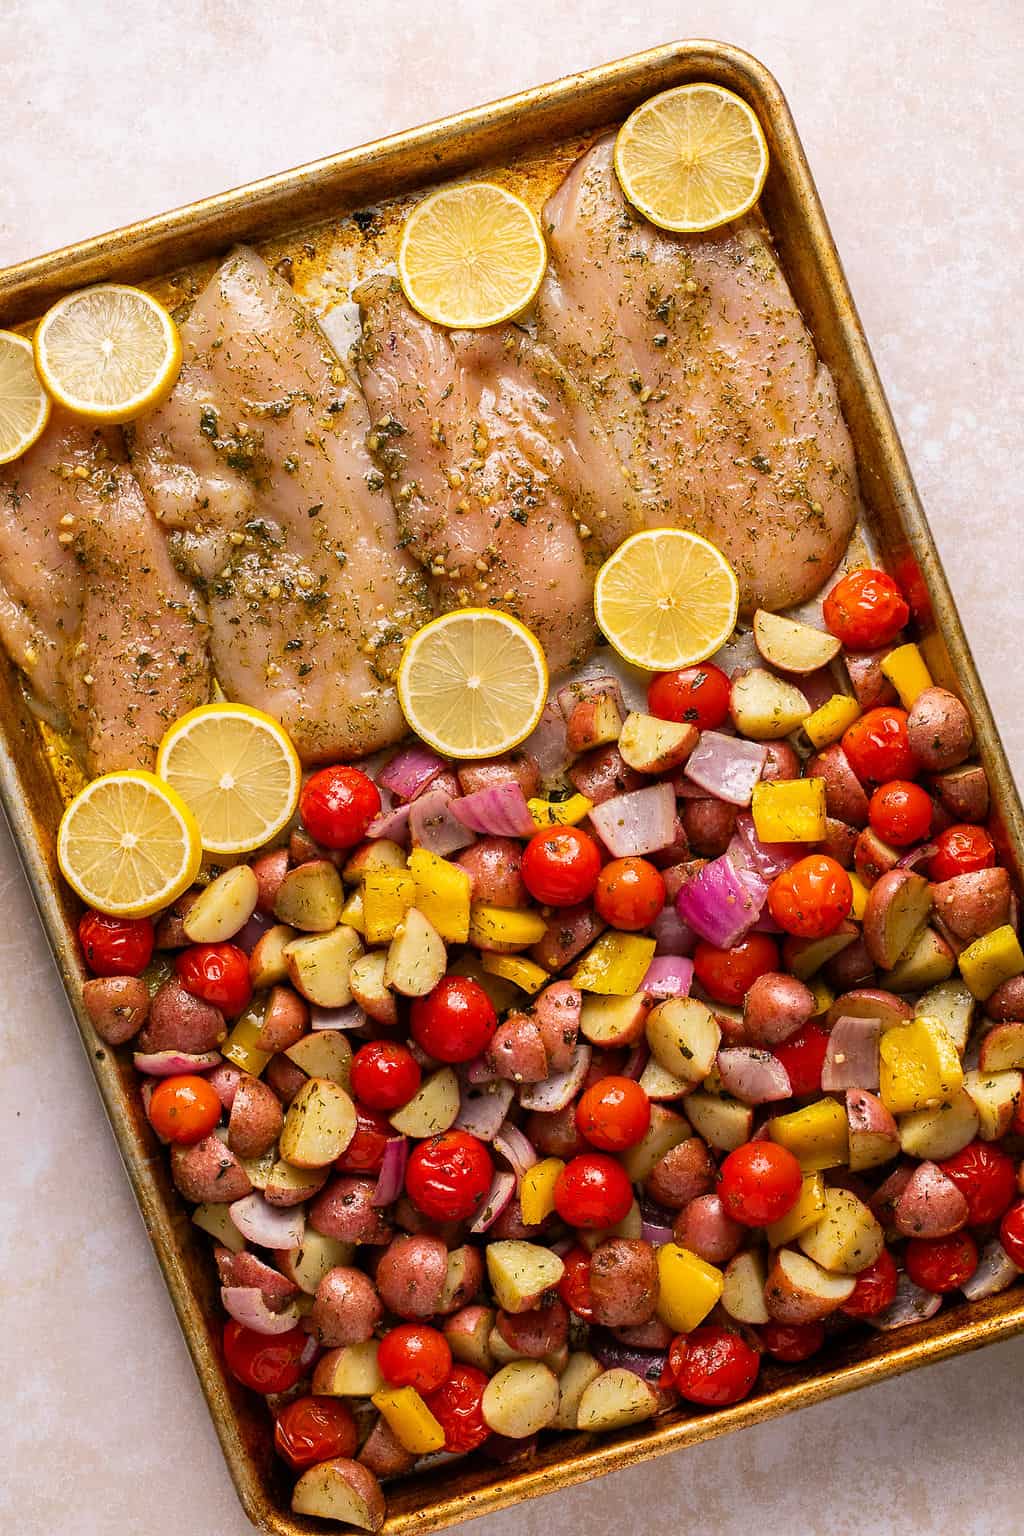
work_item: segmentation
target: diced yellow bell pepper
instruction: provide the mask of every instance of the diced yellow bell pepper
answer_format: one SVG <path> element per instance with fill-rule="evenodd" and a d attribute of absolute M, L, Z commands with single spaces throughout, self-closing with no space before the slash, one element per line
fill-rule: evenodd
<path fill-rule="evenodd" d="M 822 979 L 814 977 L 807 983 L 813 995 L 815 1005 L 812 1017 L 816 1018 L 826 1013 L 835 1000 L 835 994 L 830 986 Z"/>
<path fill-rule="evenodd" d="M 471 881 L 468 873 L 456 864 L 424 849 L 414 849 L 408 864 L 416 885 L 416 905 L 445 941 L 455 943 L 466 943 L 469 934 L 471 891 Z"/>
<path fill-rule="evenodd" d="M 471 908 L 469 931 L 469 942 L 487 950 L 492 944 L 526 947 L 539 942 L 547 930 L 547 925 L 538 912 L 522 909 L 504 908 L 482 903 L 474 903 Z"/>
<path fill-rule="evenodd" d="M 555 1185 L 565 1166 L 564 1162 L 555 1156 L 541 1160 L 526 1171 L 522 1179 L 519 1193 L 523 1223 L 528 1226 L 539 1225 L 555 1210 L 554 1195 Z"/>
<path fill-rule="evenodd" d="M 803 721 L 803 728 L 807 736 L 816 747 L 821 748 L 839 739 L 850 725 L 861 715 L 861 708 L 854 697 L 843 694 L 835 694 Z"/>
<path fill-rule="evenodd" d="M 557 826 L 574 826 L 585 818 L 593 806 L 592 800 L 580 793 L 576 793 L 564 801 L 551 801 L 540 798 L 531 798 L 526 802 L 536 828 L 541 829 Z"/>
<path fill-rule="evenodd" d="M 696 1328 L 711 1311 L 722 1295 L 724 1284 L 723 1272 L 689 1250 L 670 1242 L 658 1248 L 659 1292 L 656 1315 L 676 1332 L 689 1332 Z"/>
<path fill-rule="evenodd" d="M 961 952 L 958 963 L 962 977 L 975 998 L 985 1001 L 1001 983 L 1024 972 L 1024 953 L 1013 927 L 1004 925 L 979 938 Z"/>
<path fill-rule="evenodd" d="M 847 871 L 852 893 L 852 900 L 851 915 L 855 921 L 862 921 L 869 893 L 868 889 L 859 875 L 854 871 Z"/>
<path fill-rule="evenodd" d="M 382 943 L 391 941 L 409 909 L 416 903 L 417 885 L 412 873 L 407 870 L 381 869 L 367 872 L 362 884 L 364 932 L 368 943 Z"/>
<path fill-rule="evenodd" d="M 836 1099 L 826 1098 L 798 1110 L 773 1118 L 769 1124 L 770 1139 L 794 1153 L 804 1172 L 812 1172 L 846 1164 L 849 1156 L 847 1115 L 842 1105 Z"/>
<path fill-rule="evenodd" d="M 911 642 L 889 652 L 881 661 L 881 670 L 898 693 L 902 706 L 909 711 L 923 691 L 933 686 L 931 675 L 918 647 Z"/>
<path fill-rule="evenodd" d="M 654 956 L 656 945 L 655 939 L 609 930 L 600 937 L 582 958 L 573 976 L 573 984 L 581 990 L 607 995 L 630 996 L 638 990 Z"/>
<path fill-rule="evenodd" d="M 550 978 L 550 973 L 537 963 L 522 955 L 503 955 L 484 953 L 481 958 L 484 971 L 506 979 L 522 990 L 531 994 L 537 992 Z"/>
<path fill-rule="evenodd" d="M 362 890 L 358 888 L 350 895 L 341 913 L 340 922 L 350 927 L 362 936 L 366 936 Z"/>
<path fill-rule="evenodd" d="M 248 1011 L 238 1019 L 224 1044 L 220 1047 L 222 1056 L 234 1065 L 255 1076 L 259 1076 L 269 1061 L 272 1053 L 259 1049 L 256 1044 L 262 1028 L 262 1011 L 256 1013 Z"/>
<path fill-rule="evenodd" d="M 964 1073 L 954 1040 L 939 1019 L 917 1018 L 908 1023 L 891 1028 L 882 1035 L 880 1043 L 880 1096 L 884 1105 L 894 1116 L 951 1103 L 963 1087 Z"/>
<path fill-rule="evenodd" d="M 794 1207 L 783 1217 L 766 1227 L 766 1235 L 771 1247 L 780 1247 L 816 1223 L 826 1210 L 824 1181 L 819 1171 L 804 1177 L 800 1194 Z"/>
<path fill-rule="evenodd" d="M 499 1015 L 507 1011 L 516 1002 L 518 995 L 516 987 L 504 978 L 483 969 L 482 955 L 467 949 L 459 956 L 451 960 L 448 966 L 448 973 L 468 977 L 481 986 Z"/>
<path fill-rule="evenodd" d="M 754 786 L 752 798 L 752 814 L 757 837 L 764 842 L 816 842 L 826 837 L 826 809 L 825 782 L 821 777 L 760 782 Z"/>
<path fill-rule="evenodd" d="M 423 1455 L 443 1449 L 446 1436 L 441 1425 L 415 1388 L 407 1386 L 399 1388 L 390 1388 L 374 1393 L 371 1400 L 381 1413 L 389 1427 L 405 1449 L 412 1454 Z"/>

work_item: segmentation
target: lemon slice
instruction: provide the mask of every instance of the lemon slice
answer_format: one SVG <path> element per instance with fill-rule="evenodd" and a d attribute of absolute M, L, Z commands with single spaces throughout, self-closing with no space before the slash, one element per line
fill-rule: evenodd
<path fill-rule="evenodd" d="M 464 758 L 482 758 L 508 751 L 524 739 L 535 727 L 547 700 L 548 672 L 543 649 L 536 637 L 518 620 L 500 611 L 466 608 L 440 616 L 417 631 L 408 641 L 398 672 L 398 697 L 409 725 L 425 741 L 443 755 Z"/>
<path fill-rule="evenodd" d="M 215 702 L 192 710 L 170 728 L 159 746 L 156 773 L 178 793 L 198 821 L 203 848 L 213 854 L 242 854 L 262 846 L 285 827 L 295 811 L 301 784 L 301 769 L 298 756 L 285 730 L 271 717 L 249 706 Z"/>
<path fill-rule="evenodd" d="M 683 85 L 650 98 L 632 113 L 617 134 L 614 158 L 616 173 L 627 199 L 654 224 L 671 231 L 696 232 L 708 230 L 741 216 L 758 201 L 768 169 L 768 148 L 756 114 L 738 95 L 710 83 Z"/>
<path fill-rule="evenodd" d="M 52 398 L 81 419 L 124 423 L 160 403 L 170 393 L 181 366 L 181 340 L 173 319 L 159 303 L 143 290 L 121 285 L 100 285 L 76 292 L 55 304 L 41 320 L 34 338 L 36 366 L 43 384 Z"/>
<path fill-rule="evenodd" d="M 538 220 L 525 202 L 491 183 L 466 183 L 440 189 L 417 204 L 404 225 L 398 257 L 399 276 L 406 298 L 417 311 L 431 321 L 452 328 L 483 328 L 512 318 L 527 306 L 537 293 L 546 268 L 547 250 Z"/>
<path fill-rule="evenodd" d="M 731 635 L 737 619 L 739 590 L 734 570 L 719 550 L 705 538 L 685 530 L 656 529 L 632 534 L 602 566 L 595 582 L 595 612 L 600 628 L 614 648 L 628 661 L 650 671 L 665 671 L 695 664 L 709 658 Z"/>
<path fill-rule="evenodd" d="M 84 902 L 109 915 L 131 917 L 148 916 L 176 899 L 195 879 L 203 854 L 197 822 L 180 797 L 150 772 L 137 770 L 109 773 L 94 780 L 67 806 L 60 824 L 57 845 L 58 863 L 65 878 Z"/>
<path fill-rule="evenodd" d="M 0 465 L 10 462 L 25 452 L 40 436 L 49 419 L 50 401 L 37 376 L 31 343 L 27 338 L 8 331 L 0 331 Z"/>

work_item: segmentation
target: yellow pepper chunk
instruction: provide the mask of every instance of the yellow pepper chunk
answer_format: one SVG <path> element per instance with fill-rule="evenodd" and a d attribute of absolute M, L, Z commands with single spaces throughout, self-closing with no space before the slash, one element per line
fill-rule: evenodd
<path fill-rule="evenodd" d="M 881 661 L 881 670 L 898 693 L 902 706 L 909 711 L 923 691 L 933 686 L 931 675 L 920 651 L 914 643 L 908 643 L 889 652 Z"/>
<path fill-rule="evenodd" d="M 409 1453 L 419 1455 L 426 1454 L 443 1449 L 445 1441 L 444 1429 L 414 1387 L 406 1387 L 382 1390 L 373 1394 L 372 1402 L 379 1410 L 397 1439 Z"/>
<path fill-rule="evenodd" d="M 340 919 L 341 923 L 350 927 L 362 936 L 366 937 L 362 889 L 357 889 L 349 897 L 342 911 Z"/>
<path fill-rule="evenodd" d="M 826 1098 L 803 1108 L 770 1120 L 769 1131 L 772 1140 L 792 1152 L 806 1173 L 846 1164 L 848 1160 L 848 1128 L 845 1110 L 836 1099 Z"/>
<path fill-rule="evenodd" d="M 408 911 L 416 903 L 417 885 L 412 873 L 407 870 L 381 869 L 367 872 L 362 884 L 364 934 L 369 943 L 390 942 Z"/>
<path fill-rule="evenodd" d="M 519 1192 L 523 1223 L 528 1226 L 538 1225 L 555 1210 L 554 1192 L 557 1181 L 565 1166 L 561 1158 L 549 1157 L 535 1164 L 524 1174 Z"/>
<path fill-rule="evenodd" d="M 471 908 L 469 930 L 469 942 L 477 945 L 483 949 L 488 949 L 494 944 L 524 947 L 537 943 L 543 938 L 548 928 L 540 914 L 534 911 L 499 907 L 476 902 Z"/>
<path fill-rule="evenodd" d="M 261 1014 L 247 1012 L 238 1019 L 225 1042 L 220 1048 L 222 1056 L 234 1065 L 255 1076 L 259 1076 L 269 1061 L 272 1053 L 260 1049 L 256 1044 L 261 1032 L 262 1024 Z"/>
<path fill-rule="evenodd" d="M 537 963 L 522 955 L 503 955 L 484 953 L 482 957 L 482 965 L 485 972 L 506 979 L 524 991 L 531 994 L 537 992 L 550 978 L 550 973 Z"/>
<path fill-rule="evenodd" d="M 1004 981 L 1020 974 L 1024 969 L 1024 952 L 1012 926 L 1004 925 L 976 940 L 961 952 L 958 963 L 962 977 L 975 998 L 984 1001 Z"/>
<path fill-rule="evenodd" d="M 835 694 L 803 721 L 803 729 L 813 744 L 820 748 L 839 739 L 845 731 L 861 715 L 861 708 L 854 697 L 843 694 Z"/>
<path fill-rule="evenodd" d="M 656 1315 L 676 1332 L 689 1332 L 698 1326 L 718 1302 L 723 1292 L 724 1278 L 720 1270 L 688 1250 L 674 1243 L 666 1243 L 657 1250 L 659 1277 L 659 1296 Z"/>
<path fill-rule="evenodd" d="M 766 1227 L 766 1235 L 771 1247 L 780 1247 L 813 1225 L 824 1215 L 826 1206 L 824 1181 L 819 1171 L 805 1177 L 796 1204 L 784 1217 Z"/>
<path fill-rule="evenodd" d="M 416 885 L 415 904 L 446 942 L 466 943 L 469 933 L 471 894 L 471 881 L 468 873 L 456 864 L 424 849 L 414 849 L 409 860 L 409 868 Z"/>
<path fill-rule="evenodd" d="M 752 814 L 757 837 L 764 842 L 816 842 L 826 837 L 826 808 L 825 781 L 819 777 L 802 779 L 760 782 L 754 786 L 752 798 Z"/>
<path fill-rule="evenodd" d="M 607 995 L 629 996 L 638 990 L 654 956 L 656 945 L 656 939 L 610 930 L 601 936 L 582 958 L 573 977 L 573 984 L 580 990 Z"/>
<path fill-rule="evenodd" d="M 906 1024 L 893 1027 L 882 1035 L 880 1043 L 880 1096 L 884 1105 L 894 1116 L 951 1103 L 963 1088 L 964 1073 L 954 1040 L 939 1019 L 919 1018 Z"/>
<path fill-rule="evenodd" d="M 542 798 L 531 798 L 526 802 L 536 828 L 543 829 L 558 826 L 575 826 L 584 819 L 592 808 L 593 802 L 587 796 L 577 793 L 562 801 L 549 801 Z"/>
<path fill-rule="evenodd" d="M 855 921 L 859 921 L 863 919 L 869 892 L 861 877 L 854 871 L 847 871 L 852 891 L 852 900 L 851 915 Z"/>

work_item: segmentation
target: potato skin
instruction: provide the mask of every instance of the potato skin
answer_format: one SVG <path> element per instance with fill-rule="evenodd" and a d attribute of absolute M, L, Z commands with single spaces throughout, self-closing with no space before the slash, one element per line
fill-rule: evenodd
<path fill-rule="evenodd" d="M 283 1114 L 280 1102 L 271 1088 L 265 1083 L 249 1074 L 243 1074 L 235 1087 L 228 1123 L 228 1146 L 241 1157 L 259 1157 L 277 1142 L 283 1124 Z"/>
<path fill-rule="evenodd" d="M 997 867 L 967 873 L 931 886 L 934 910 L 954 936 L 969 943 L 1009 921 L 1012 890 L 1009 875 L 1005 868 Z"/>
<path fill-rule="evenodd" d="M 309 1030 L 309 1005 L 290 987 L 282 985 L 273 985 L 268 993 L 264 1014 L 256 1044 L 259 1049 L 272 1053 L 285 1051 L 297 1042 Z"/>
<path fill-rule="evenodd" d="M 894 688 L 881 670 L 881 662 L 892 647 L 885 647 L 872 651 L 846 654 L 844 659 L 852 688 L 858 703 L 863 711 L 896 702 L 897 696 Z"/>
<path fill-rule="evenodd" d="M 796 750 L 787 740 L 774 740 L 765 743 L 767 754 L 764 767 L 761 774 L 761 781 L 790 781 L 801 777 L 801 762 Z"/>
<path fill-rule="evenodd" d="M 517 783 L 527 798 L 535 796 L 539 793 L 541 781 L 539 766 L 531 754 L 524 752 L 513 752 L 490 759 L 460 764 L 455 773 L 463 794 L 469 794 L 485 788 L 507 783 Z"/>
<path fill-rule="evenodd" d="M 642 787 L 645 781 L 642 775 L 626 763 L 615 744 L 595 748 L 579 757 L 569 770 L 567 776 L 574 788 L 598 805 L 618 795 Z"/>
<path fill-rule="evenodd" d="M 744 998 L 744 1031 L 746 1039 L 753 1044 L 771 1045 L 783 1041 L 798 1031 L 812 1016 L 816 1007 L 813 993 L 802 981 L 783 973 L 767 972 L 755 979 Z"/>
<path fill-rule="evenodd" d="M 898 866 L 899 853 L 876 834 L 872 828 L 868 827 L 863 830 L 858 837 L 854 850 L 854 868 L 865 884 L 871 887 L 885 874 Z"/>
<path fill-rule="evenodd" d="M 346 1266 L 337 1266 L 328 1271 L 318 1286 L 311 1314 L 312 1329 L 319 1343 L 326 1347 L 346 1346 L 364 1342 L 372 1337 L 374 1329 L 384 1315 L 381 1301 L 371 1280 L 362 1270 Z"/>
<path fill-rule="evenodd" d="M 982 765 L 977 763 L 941 773 L 933 780 L 932 785 L 944 810 L 957 822 L 983 823 L 989 814 L 990 794 L 986 771 Z"/>
<path fill-rule="evenodd" d="M 286 1302 L 298 1292 L 298 1287 L 284 1275 L 265 1263 L 247 1249 L 235 1254 L 223 1247 L 217 1246 L 214 1255 L 220 1281 L 223 1286 L 234 1287 L 239 1286 L 259 1288 L 267 1304 L 272 1307 Z"/>
<path fill-rule="evenodd" d="M 316 1230 L 339 1241 L 382 1246 L 390 1241 L 393 1230 L 380 1210 L 371 1204 L 376 1181 L 351 1177 L 340 1177 L 332 1180 L 315 1198 L 309 1208 L 309 1220 Z"/>
<path fill-rule="evenodd" d="M 675 1335 L 672 1329 L 655 1315 L 647 1323 L 614 1329 L 616 1338 L 622 1343 L 633 1348 L 655 1350 L 661 1352 L 667 1351 Z"/>
<path fill-rule="evenodd" d="M 383 1492 L 375 1476 L 365 1464 L 345 1458 L 337 1457 L 308 1468 L 300 1476 L 294 1488 L 292 1508 L 301 1513 L 308 1512 L 302 1495 L 310 1488 L 319 1491 L 326 1474 L 344 1484 L 361 1503 L 365 1511 L 366 1529 L 376 1532 L 383 1526 L 386 1515 L 386 1506 Z"/>
<path fill-rule="evenodd" d="M 677 1216 L 673 1231 L 674 1240 L 677 1244 L 690 1250 L 706 1261 L 716 1265 L 723 1265 L 738 1252 L 744 1241 L 744 1228 L 727 1215 L 718 1194 L 707 1193 L 691 1201 Z"/>
<path fill-rule="evenodd" d="M 966 1224 L 968 1217 L 968 1202 L 960 1189 L 934 1162 L 924 1161 L 916 1166 L 893 1204 L 893 1218 L 896 1229 L 906 1237 L 937 1238 L 953 1234 Z"/>
<path fill-rule="evenodd" d="M 993 992 L 984 1005 L 987 1016 L 997 1022 L 1016 1021 L 1024 1020 L 1024 976 L 1016 976 L 1003 983 Z"/>
<path fill-rule="evenodd" d="M 818 851 L 832 858 L 846 870 L 854 867 L 855 853 L 859 835 L 856 828 L 831 816 L 826 816 L 826 837 L 818 846 Z"/>
<path fill-rule="evenodd" d="M 490 1228 L 487 1235 L 490 1240 L 512 1240 L 535 1241 L 551 1223 L 550 1218 L 546 1222 L 539 1225 L 528 1225 L 523 1222 L 520 1198 L 517 1192 Z"/>
<path fill-rule="evenodd" d="M 969 756 L 974 740 L 972 721 L 966 708 L 957 696 L 940 686 L 923 690 L 907 716 L 907 735 L 911 751 L 925 770 L 934 772 L 954 768 Z"/>
<path fill-rule="evenodd" d="M 443 1293 L 447 1269 L 447 1250 L 440 1238 L 424 1235 L 419 1236 L 401 1235 L 394 1238 L 380 1258 L 376 1271 L 376 1281 L 381 1300 L 389 1311 L 406 1319 L 429 1318 L 435 1316 Z"/>
<path fill-rule="evenodd" d="M 533 1001 L 532 1015 L 538 1027 L 547 1056 L 549 1072 L 566 1072 L 572 1067 L 578 1036 L 582 997 L 580 992 L 567 981 L 557 981 L 546 987 Z"/>
<path fill-rule="evenodd" d="M 484 1276 L 484 1261 L 480 1250 L 471 1244 L 463 1244 L 448 1253 L 448 1266 L 458 1254 L 462 1260 L 462 1277 L 443 1306 L 439 1310 L 442 1315 L 447 1317 L 460 1310 L 476 1296 L 482 1288 Z M 432 1227 L 433 1234 L 443 1236 L 434 1223 Z"/>
<path fill-rule="evenodd" d="M 307 1081 L 307 1075 L 294 1063 L 284 1055 L 274 1055 L 265 1069 L 264 1079 L 284 1105 L 289 1105 Z"/>
<path fill-rule="evenodd" d="M 825 783 L 826 808 L 829 816 L 859 828 L 867 826 L 869 806 L 868 797 L 840 744 L 835 742 L 808 759 L 805 770 L 806 778 L 822 778 Z"/>
<path fill-rule="evenodd" d="M 379 1416 L 358 1455 L 358 1461 L 377 1477 L 383 1479 L 402 1475 L 410 1470 L 417 1458 L 403 1447 L 384 1418 Z"/>
<path fill-rule="evenodd" d="M 487 1053 L 487 1061 L 497 1076 L 520 1083 L 542 1082 L 549 1074 L 548 1056 L 540 1029 L 535 1019 L 523 1013 L 512 1013 L 501 1023 L 492 1038 Z"/>
<path fill-rule="evenodd" d="M 155 933 L 155 947 L 159 950 L 167 950 L 187 947 L 191 942 L 184 930 L 184 919 L 201 894 L 199 889 L 194 887 L 187 890 L 169 907 L 165 909 L 156 926 Z"/>
<path fill-rule="evenodd" d="M 207 1081 L 217 1094 L 225 1111 L 230 1115 L 230 1113 L 239 1084 L 244 1074 L 241 1069 L 226 1061 L 221 1063 L 210 1072 L 204 1074 Z"/>
<path fill-rule="evenodd" d="M 96 1032 L 105 1043 L 112 1046 L 121 1045 L 132 1039 L 144 1025 L 148 1016 L 150 1004 L 148 989 L 142 977 L 121 976 L 117 977 L 94 978 L 85 982 L 82 989 L 83 1003 Z"/>
<path fill-rule="evenodd" d="M 174 1145 L 171 1150 L 171 1173 L 175 1185 L 184 1198 L 195 1203 L 231 1203 L 248 1195 L 252 1188 L 249 1178 L 234 1153 L 215 1136 L 210 1135 L 194 1145 L 188 1146 Z"/>
<path fill-rule="evenodd" d="M 599 1324 L 610 1327 L 628 1327 L 644 1325 L 653 1317 L 659 1294 L 659 1273 L 655 1253 L 651 1244 L 642 1240 L 611 1238 L 599 1244 L 592 1254 L 590 1266 L 590 1288 L 594 1319 Z"/>
<path fill-rule="evenodd" d="M 737 813 L 737 808 L 715 799 L 704 798 L 679 801 L 679 811 L 683 827 L 691 852 L 696 856 L 712 859 L 723 855 L 734 833 Z"/>
<path fill-rule="evenodd" d="M 528 904 L 529 897 L 521 876 L 522 845 L 514 839 L 494 836 L 480 838 L 477 843 L 462 851 L 457 860 L 458 865 L 470 875 L 472 900 L 504 908 L 522 908 Z"/>
<path fill-rule="evenodd" d="M 705 1142 L 699 1137 L 693 1136 L 684 1140 L 664 1153 L 655 1165 L 646 1182 L 645 1188 L 651 1199 L 671 1210 L 680 1210 L 692 1200 L 713 1190 L 716 1174 L 715 1163 Z"/>
<path fill-rule="evenodd" d="M 280 847 L 263 854 L 251 863 L 251 868 L 258 882 L 259 892 L 256 909 L 266 915 L 272 915 L 278 889 L 288 869 L 289 862 L 288 849 Z"/>
<path fill-rule="evenodd" d="M 541 1359 L 566 1344 L 568 1337 L 568 1310 L 560 1298 L 554 1297 L 545 1305 L 519 1314 L 510 1314 L 502 1310 L 497 1313 L 495 1325 L 500 1336 L 510 1348 L 526 1358 Z"/>
<path fill-rule="evenodd" d="M 828 961 L 825 968 L 825 973 L 831 987 L 838 992 L 871 986 L 876 978 L 876 970 L 863 938 L 858 938 Z"/>
<path fill-rule="evenodd" d="M 555 911 L 549 921 L 547 931 L 542 939 L 530 949 L 529 954 L 536 962 L 552 972 L 559 971 L 580 954 L 607 926 L 597 915 L 590 904 L 586 903 Z"/>
<path fill-rule="evenodd" d="M 586 1150 L 586 1145 L 577 1128 L 574 1101 L 561 1110 L 551 1113 L 531 1112 L 524 1125 L 525 1133 L 536 1149 L 545 1156 L 558 1157 L 566 1161 Z"/>
<path fill-rule="evenodd" d="M 174 977 L 160 986 L 151 1001 L 148 1021 L 139 1037 L 139 1049 L 146 1052 L 176 1050 L 188 1053 L 201 1053 L 215 1049 L 226 1037 L 227 1032 L 224 1017 L 220 1010 L 189 993 Z"/>

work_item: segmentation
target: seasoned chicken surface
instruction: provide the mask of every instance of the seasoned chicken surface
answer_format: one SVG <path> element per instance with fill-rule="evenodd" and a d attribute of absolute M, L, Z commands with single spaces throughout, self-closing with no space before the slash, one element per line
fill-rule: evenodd
<path fill-rule="evenodd" d="M 357 290 L 363 322 L 358 368 L 373 422 L 370 444 L 388 480 L 402 530 L 412 552 L 426 566 L 441 608 L 494 605 L 514 613 L 540 637 L 553 672 L 586 657 L 595 640 L 592 591 L 597 566 L 639 522 L 620 469 L 597 417 L 548 350 L 513 325 L 480 332 L 448 332 L 423 319 L 408 306 L 396 280 L 381 275 Z"/>
<path fill-rule="evenodd" d="M 254 252 L 241 247 L 230 255 L 199 296 L 181 332 L 186 362 L 166 404 L 138 422 L 131 437 L 132 462 L 150 506 L 168 533 L 175 561 L 205 592 L 209 606 L 214 671 L 227 697 L 264 709 L 285 725 L 305 762 L 362 755 L 399 738 L 405 729 L 392 682 L 403 642 L 431 613 L 422 575 L 401 549 L 390 499 L 364 445 L 369 425 L 364 400 L 313 319 Z"/>
<path fill-rule="evenodd" d="M 98 774 L 117 768 L 152 767 L 159 742 L 170 722 L 208 698 L 210 685 L 206 628 L 195 592 L 175 569 L 162 536 L 124 459 L 119 432 L 99 433 L 56 414 L 42 438 L 24 457 L 0 472 L 0 638 L 51 718 L 70 729 L 82 741 L 90 769 Z"/>
<path fill-rule="evenodd" d="M 762 224 L 755 215 L 701 236 L 677 236 L 661 231 L 630 209 L 612 168 L 614 136 L 609 134 L 583 156 L 545 207 L 543 221 L 552 259 L 538 299 L 539 332 L 590 396 L 642 506 L 646 525 L 690 527 L 718 544 L 738 572 L 743 608 L 783 608 L 812 596 L 836 566 L 858 515 L 859 498 L 853 450 L 831 375 L 819 359 Z"/>

